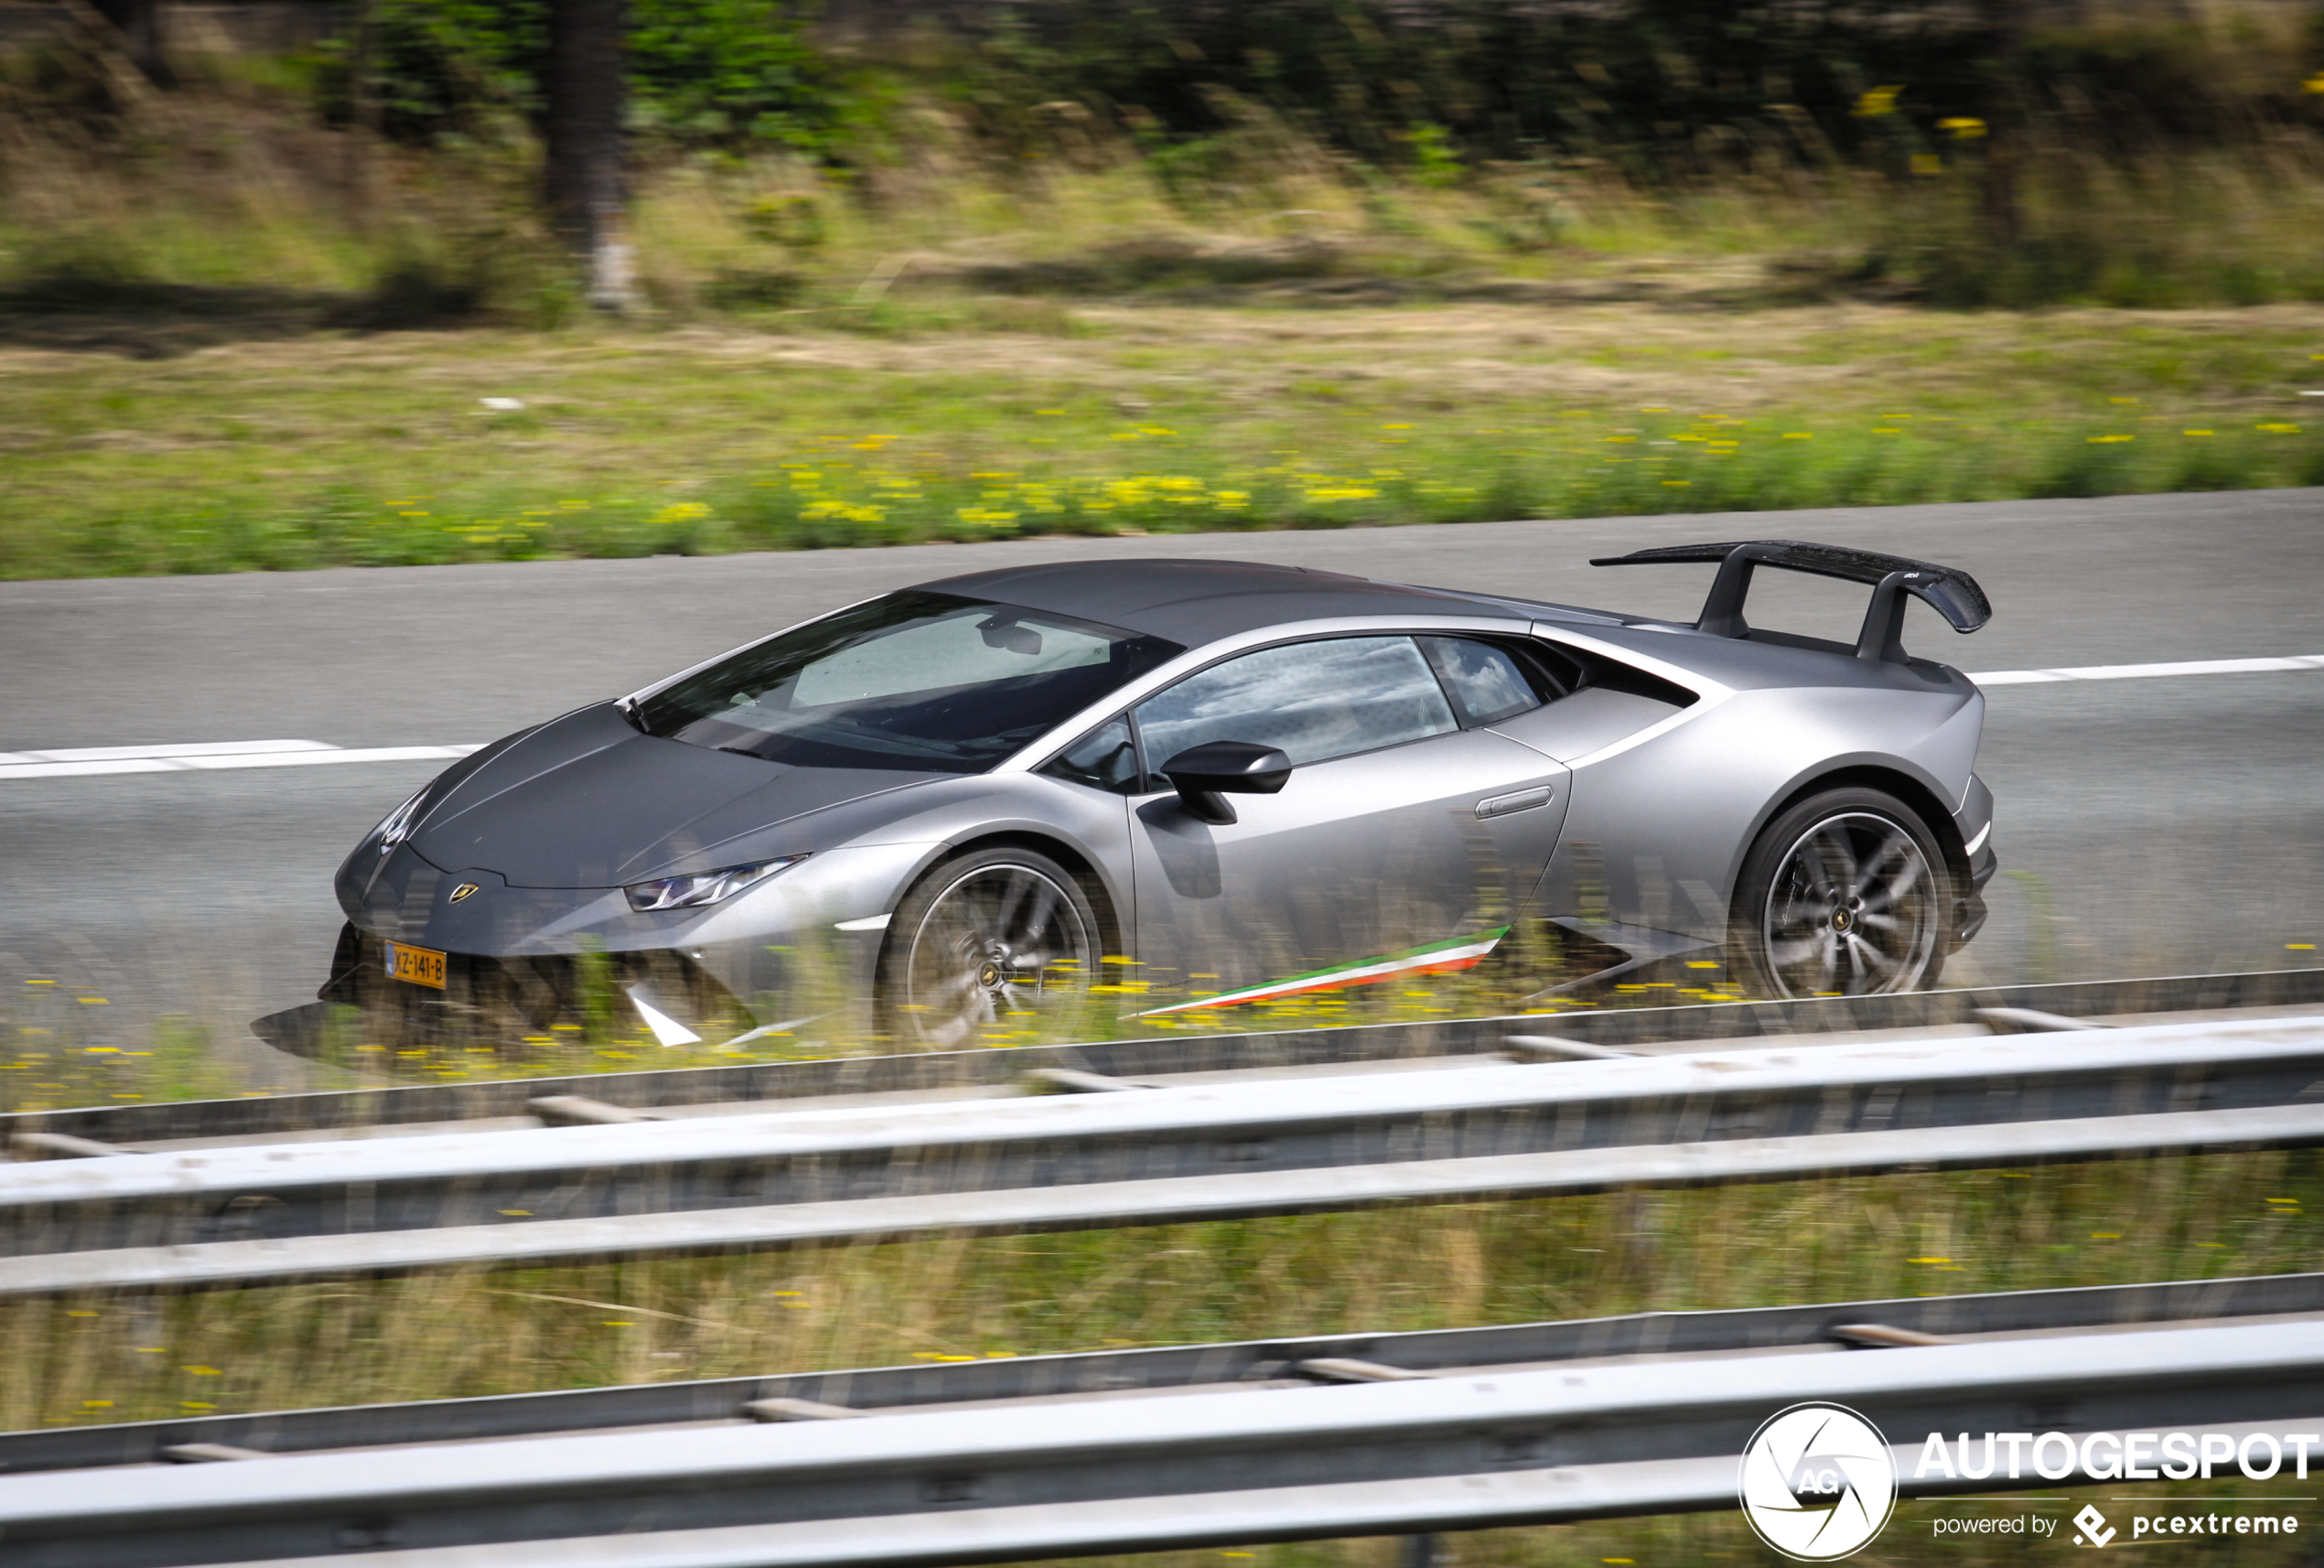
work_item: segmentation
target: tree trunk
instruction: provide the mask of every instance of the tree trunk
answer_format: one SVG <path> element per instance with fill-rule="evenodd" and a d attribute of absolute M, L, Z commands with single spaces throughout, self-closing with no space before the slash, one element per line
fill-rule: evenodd
<path fill-rule="evenodd" d="M 1997 253 L 2014 249 L 2020 234 L 2017 187 L 2024 136 L 2021 70 L 2028 0 L 1985 0 L 1982 19 L 1988 34 L 1984 65 L 1986 78 L 1983 114 L 1986 129 L 1980 206 L 1981 226 L 1987 245 Z"/>
<path fill-rule="evenodd" d="M 348 55 L 350 117 L 344 149 L 349 209 L 357 231 L 368 234 L 373 228 L 374 193 L 374 167 L 379 129 L 379 109 L 376 81 L 377 31 L 373 0 L 352 0 Z"/>
<path fill-rule="evenodd" d="M 154 84 L 170 86 L 172 78 L 166 58 L 163 26 L 159 0 L 91 0 L 91 7 L 110 25 L 126 59 Z"/>
<path fill-rule="evenodd" d="M 546 101 L 545 199 L 554 231 L 574 252 L 585 270 L 587 299 L 596 307 L 614 312 L 629 311 L 637 302 L 634 259 L 627 228 L 625 150 L 623 134 L 625 0 L 552 0 Z"/>

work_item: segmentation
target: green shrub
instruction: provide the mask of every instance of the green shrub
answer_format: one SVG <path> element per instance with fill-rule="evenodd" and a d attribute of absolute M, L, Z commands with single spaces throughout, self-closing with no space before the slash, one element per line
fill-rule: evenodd
<path fill-rule="evenodd" d="M 631 125 L 648 137 L 694 146 L 823 148 L 847 116 L 838 77 L 805 39 L 806 13 L 785 0 L 631 0 L 629 41 Z M 375 0 L 372 84 L 383 133 L 397 141 L 424 145 L 488 131 L 499 121 L 538 115 L 548 43 L 548 0 Z M 333 44 L 317 81 L 326 118 L 343 124 L 351 115 L 350 61 L 343 38 Z"/>

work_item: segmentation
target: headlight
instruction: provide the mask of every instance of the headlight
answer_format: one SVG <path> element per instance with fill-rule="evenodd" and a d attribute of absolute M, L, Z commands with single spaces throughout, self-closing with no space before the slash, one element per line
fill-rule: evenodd
<path fill-rule="evenodd" d="M 397 808 L 378 824 L 371 835 L 381 854 L 385 854 L 408 839 L 424 813 L 435 784 L 431 781 Z"/>
<path fill-rule="evenodd" d="M 808 856 L 799 854 L 700 874 L 670 877 L 625 887 L 630 908 L 640 912 L 703 907 L 715 904 L 764 880 Z"/>

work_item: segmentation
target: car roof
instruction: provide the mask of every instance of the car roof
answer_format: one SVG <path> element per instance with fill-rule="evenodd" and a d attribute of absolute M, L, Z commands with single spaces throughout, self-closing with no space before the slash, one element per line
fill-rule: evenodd
<path fill-rule="evenodd" d="M 1221 560 L 1164 558 L 1057 563 L 979 572 L 920 585 L 925 589 L 1062 614 L 1166 639 L 1190 647 L 1267 627 L 1318 619 L 1369 616 L 1448 615 L 1527 623 L 1529 615 L 1506 602 L 1305 568 Z"/>

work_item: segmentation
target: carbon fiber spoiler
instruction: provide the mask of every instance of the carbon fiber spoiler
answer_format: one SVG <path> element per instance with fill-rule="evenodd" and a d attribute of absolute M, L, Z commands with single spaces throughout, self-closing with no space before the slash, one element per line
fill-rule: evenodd
<path fill-rule="evenodd" d="M 1899 662 L 1908 659 L 1899 639 L 1906 593 L 1932 607 L 1958 633 L 1973 633 L 1990 620 L 1991 604 L 1974 578 L 1957 569 L 1865 550 L 1796 541 L 1759 540 L 1649 548 L 1620 556 L 1592 559 L 1593 566 L 1716 562 L 1721 568 L 1706 598 L 1696 628 L 1711 634 L 1740 639 L 1751 634 L 1742 610 L 1755 567 L 1764 565 L 1865 584 L 1874 589 L 1855 651 L 1858 658 Z"/>

